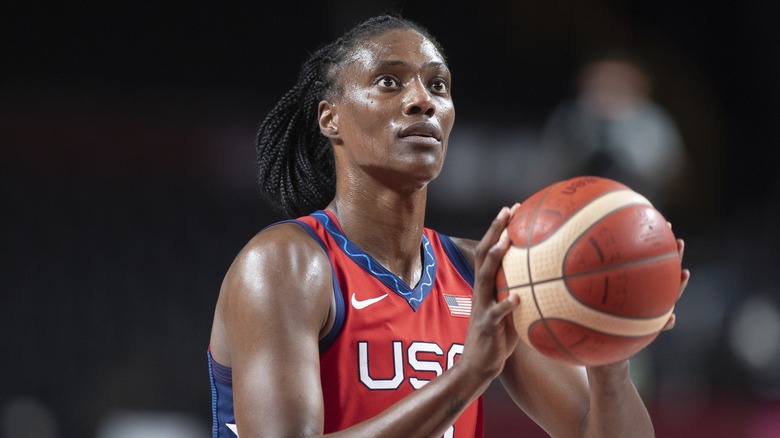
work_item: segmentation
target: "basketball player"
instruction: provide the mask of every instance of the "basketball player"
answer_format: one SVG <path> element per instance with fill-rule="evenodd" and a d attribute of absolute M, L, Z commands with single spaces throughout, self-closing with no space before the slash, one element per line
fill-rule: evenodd
<path fill-rule="evenodd" d="M 552 361 L 522 345 L 505 318 L 522 303 L 514 296 L 497 303 L 493 281 L 509 242 L 499 235 L 508 222 L 510 208 L 502 208 L 480 242 L 451 238 L 424 227 L 427 185 L 440 173 L 455 115 L 450 72 L 439 43 L 417 24 L 385 15 L 364 22 L 333 43 L 315 52 L 303 66 L 298 83 L 283 97 L 261 125 L 257 145 L 260 181 L 264 192 L 294 219 L 267 227 L 248 242 L 226 274 L 216 308 L 209 350 L 215 437 L 311 436 L 335 433 L 364 437 L 482 436 L 483 418 L 480 396 L 497 376 L 519 406 L 553 436 L 634 437 L 654 435 L 648 413 L 629 377 L 628 362 L 584 369 Z"/>

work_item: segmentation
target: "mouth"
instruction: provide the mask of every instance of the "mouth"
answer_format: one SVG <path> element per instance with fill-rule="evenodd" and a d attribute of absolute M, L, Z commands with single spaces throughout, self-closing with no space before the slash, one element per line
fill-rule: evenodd
<path fill-rule="evenodd" d="M 429 122 L 419 122 L 408 126 L 400 131 L 399 137 L 403 138 L 412 137 L 418 137 L 434 139 L 438 142 L 441 142 L 443 135 L 441 129 L 436 124 Z"/>

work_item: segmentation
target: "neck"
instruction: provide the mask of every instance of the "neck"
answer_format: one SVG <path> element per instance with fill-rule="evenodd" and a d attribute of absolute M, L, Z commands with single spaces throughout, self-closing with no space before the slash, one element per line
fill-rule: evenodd
<path fill-rule="evenodd" d="M 427 190 L 423 189 L 410 195 L 402 195 L 389 191 L 379 194 L 375 191 L 350 192 L 350 196 L 346 199 L 338 194 L 328 207 L 336 216 L 346 236 L 363 250 L 413 288 L 420 279 L 422 269 L 421 250 L 421 243 L 424 224 Z"/>

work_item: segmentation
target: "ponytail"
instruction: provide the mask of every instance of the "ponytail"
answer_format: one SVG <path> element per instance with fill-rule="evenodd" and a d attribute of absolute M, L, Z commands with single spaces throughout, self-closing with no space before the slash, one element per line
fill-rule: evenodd
<path fill-rule="evenodd" d="M 296 85 L 284 95 L 271 111 L 260 126 L 256 145 L 259 185 L 264 195 L 274 202 L 290 217 L 297 217 L 325 207 L 335 194 L 335 167 L 333 153 L 329 140 L 320 133 L 317 118 L 317 106 L 324 96 L 325 80 L 321 65 L 328 48 L 326 47 L 314 53 L 303 65 Z"/>

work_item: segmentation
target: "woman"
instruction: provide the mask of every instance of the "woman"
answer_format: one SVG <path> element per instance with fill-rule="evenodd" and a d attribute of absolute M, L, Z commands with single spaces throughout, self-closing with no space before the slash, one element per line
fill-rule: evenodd
<path fill-rule="evenodd" d="M 424 227 L 427 186 L 441 170 L 454 117 L 450 73 L 439 44 L 420 26 L 393 16 L 370 19 L 312 55 L 303 66 L 298 84 L 279 102 L 261 126 L 257 143 L 261 185 L 266 194 L 296 220 L 275 224 L 256 235 L 239 254 L 225 277 L 216 308 L 209 353 L 212 379 L 215 436 L 310 436 L 334 433 L 356 436 L 482 436 L 482 412 L 479 397 L 497 376 L 523 410 L 553 436 L 652 436 L 650 418 L 630 379 L 627 361 L 586 370 L 551 361 L 520 343 L 505 319 L 520 304 L 516 296 L 496 302 L 493 280 L 509 241 L 499 237 L 512 211 L 503 207 L 480 242 L 449 238 Z"/>

